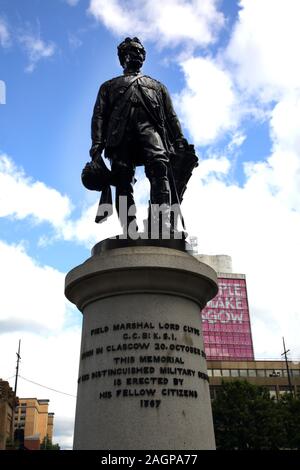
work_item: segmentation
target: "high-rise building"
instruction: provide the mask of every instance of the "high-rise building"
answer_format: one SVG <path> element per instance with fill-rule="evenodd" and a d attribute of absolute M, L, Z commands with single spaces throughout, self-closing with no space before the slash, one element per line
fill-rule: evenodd
<path fill-rule="evenodd" d="M 13 439 L 13 417 L 14 409 L 17 403 L 17 400 L 14 392 L 7 381 L 0 380 L 0 450 L 4 450 L 6 447 L 7 441 Z"/>
<path fill-rule="evenodd" d="M 208 359 L 213 360 L 253 360 L 254 356 L 246 282 L 246 276 L 243 274 L 237 274 L 232 272 L 232 264 L 230 256 L 220 255 L 213 256 L 205 255 L 195 255 L 199 261 L 203 262 L 211 266 L 217 272 L 219 291 L 216 297 L 210 301 L 201 312 L 205 351 Z"/>
<path fill-rule="evenodd" d="M 24 429 L 24 436 L 25 440 L 39 440 L 40 444 L 42 443 L 45 438 L 52 440 L 53 434 L 53 429 L 54 413 L 48 413 L 49 399 L 25 398 L 19 398 L 19 404 L 16 409 L 15 416 L 15 424 L 14 422 L 15 429 Z"/>

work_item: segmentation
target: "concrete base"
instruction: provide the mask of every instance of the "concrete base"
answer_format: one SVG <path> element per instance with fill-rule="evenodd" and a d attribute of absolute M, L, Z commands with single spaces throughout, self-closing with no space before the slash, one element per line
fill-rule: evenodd
<path fill-rule="evenodd" d="M 74 449 L 121 449 L 163 450 L 190 449 L 214 449 L 215 446 L 208 381 L 201 326 L 200 311 L 217 292 L 217 276 L 213 270 L 188 253 L 170 248 L 145 246 L 131 246 L 101 252 L 68 273 L 66 280 L 66 297 L 83 312 L 83 324 L 74 441 Z"/>

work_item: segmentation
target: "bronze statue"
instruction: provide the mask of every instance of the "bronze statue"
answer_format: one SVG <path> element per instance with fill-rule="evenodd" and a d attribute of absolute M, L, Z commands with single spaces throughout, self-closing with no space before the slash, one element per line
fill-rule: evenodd
<path fill-rule="evenodd" d="M 107 81 L 101 85 L 94 108 L 91 127 L 92 145 L 90 152 L 92 163 L 87 165 L 82 174 L 83 184 L 90 189 L 103 190 L 101 203 L 111 201 L 110 185 L 116 186 L 116 207 L 124 233 L 137 232 L 135 204 L 133 192 L 135 169 L 137 165 L 144 165 L 146 175 L 151 184 L 148 231 L 153 224 L 159 224 L 159 235 L 169 233 L 172 237 L 176 223 L 176 216 L 172 217 L 171 204 L 180 204 L 188 180 L 197 161 L 193 146 L 188 144 L 183 135 L 179 121 L 173 108 L 170 96 L 165 86 L 153 78 L 143 75 L 140 71 L 146 56 L 146 52 L 138 37 L 125 39 L 118 47 L 118 56 L 124 71 L 123 75 Z M 111 172 L 106 168 L 101 156 L 102 150 L 111 163 Z M 126 209 L 121 208 L 120 200 L 126 201 Z"/>

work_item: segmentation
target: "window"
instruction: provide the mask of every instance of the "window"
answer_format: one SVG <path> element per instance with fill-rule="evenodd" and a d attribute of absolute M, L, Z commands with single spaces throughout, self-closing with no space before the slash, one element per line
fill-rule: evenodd
<path fill-rule="evenodd" d="M 269 377 L 278 377 L 282 376 L 281 374 L 281 370 L 269 369 L 267 369 L 266 372 L 266 376 Z"/>
<path fill-rule="evenodd" d="M 267 372 L 263 369 L 257 369 L 257 376 L 260 377 L 265 377 L 265 372 Z"/>
<path fill-rule="evenodd" d="M 225 377 L 229 377 L 230 375 L 230 370 L 228 369 L 223 369 L 222 372 L 222 376 Z"/>
<path fill-rule="evenodd" d="M 221 377 L 221 370 L 219 369 L 213 369 L 213 373 L 214 377 Z"/>
<path fill-rule="evenodd" d="M 248 372 L 248 376 L 251 377 L 256 377 L 256 370 L 254 369 L 249 369 Z"/>
<path fill-rule="evenodd" d="M 241 369 L 240 372 L 240 376 L 243 377 L 247 377 L 248 374 L 246 373 L 249 372 L 245 369 Z"/>
<path fill-rule="evenodd" d="M 299 377 L 300 375 L 300 370 L 297 370 L 295 369 L 290 372 L 292 372 L 292 376 L 295 377 Z"/>
<path fill-rule="evenodd" d="M 231 372 L 231 377 L 239 377 L 239 370 L 235 369 L 232 369 Z"/>

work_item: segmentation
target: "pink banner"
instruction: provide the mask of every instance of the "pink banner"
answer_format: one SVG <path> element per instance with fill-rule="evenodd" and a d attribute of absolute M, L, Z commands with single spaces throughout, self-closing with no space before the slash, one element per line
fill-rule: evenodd
<path fill-rule="evenodd" d="M 218 278 L 219 288 L 218 294 L 213 300 L 212 299 L 202 311 L 202 323 L 205 347 L 205 351 L 208 359 L 225 360 L 250 360 L 254 359 L 250 320 L 246 284 L 245 279 L 240 279 Z"/>

